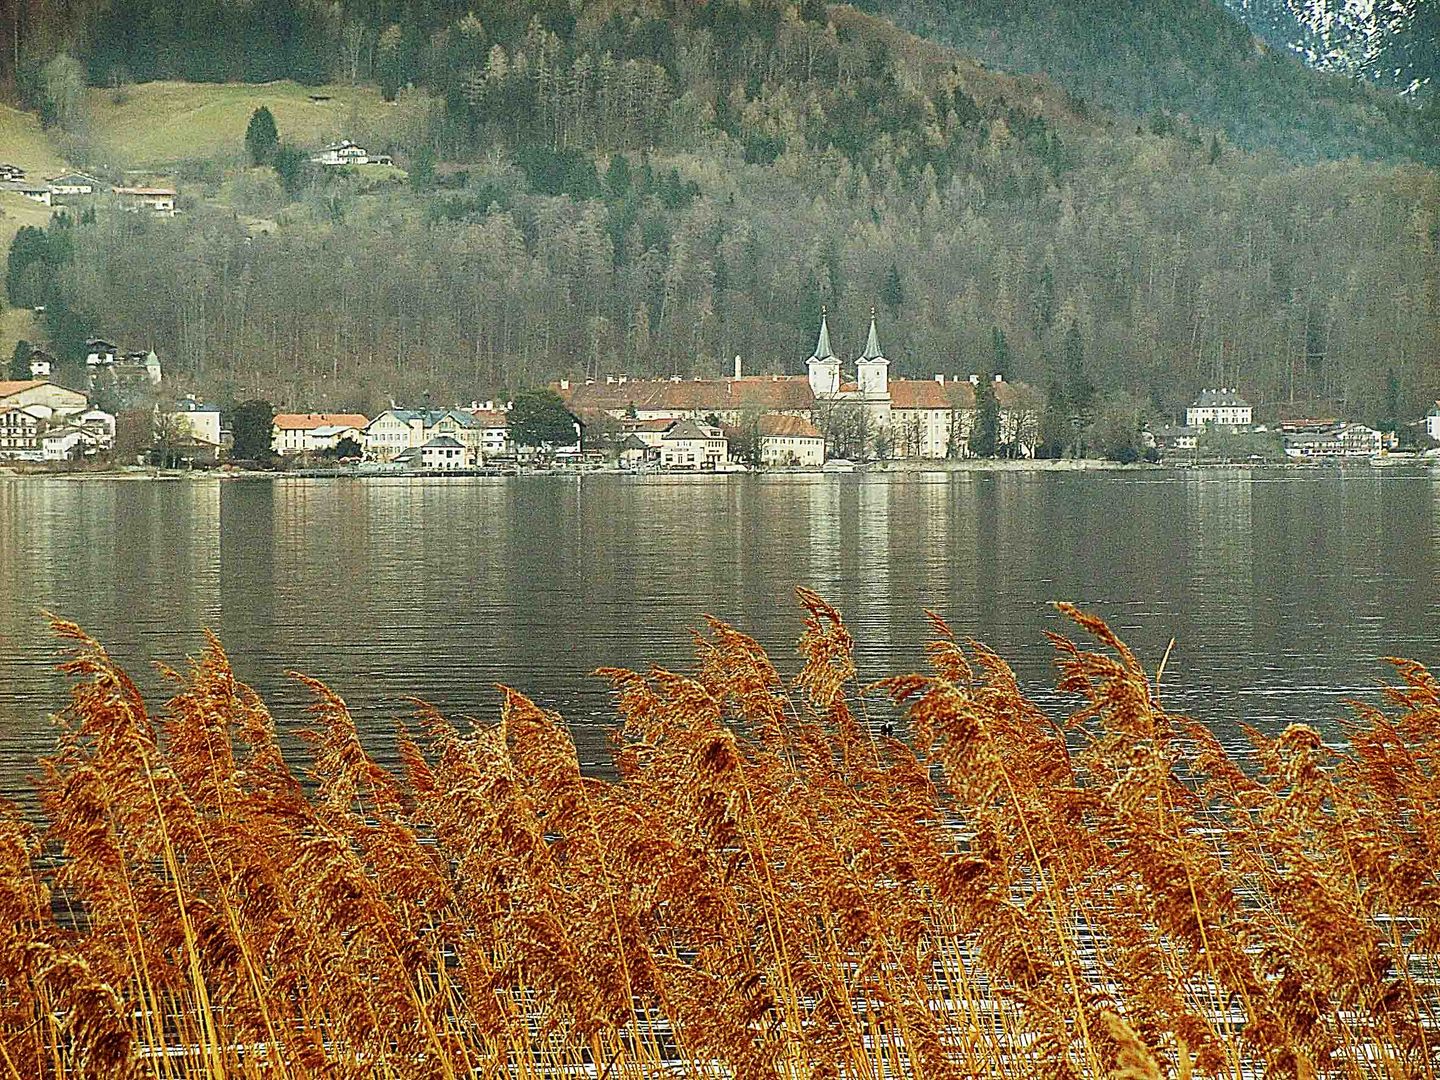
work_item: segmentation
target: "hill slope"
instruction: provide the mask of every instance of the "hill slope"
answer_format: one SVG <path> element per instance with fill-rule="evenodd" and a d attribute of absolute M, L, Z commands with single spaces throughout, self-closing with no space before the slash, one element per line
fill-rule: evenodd
<path fill-rule="evenodd" d="M 1352 156 L 1382 159 L 1414 158 L 1435 160 L 1440 149 L 1418 131 L 1416 109 L 1348 77 L 1309 70 L 1288 50 L 1271 48 L 1232 14 L 1211 0 L 1153 0 L 1139 5 L 1120 0 L 866 0 L 910 30 L 943 41 L 1005 70 L 1044 72 L 1085 100 L 1135 116 L 1182 115 L 1207 128 L 1219 128 L 1235 143 L 1253 149 L 1274 149 L 1302 161 Z"/>

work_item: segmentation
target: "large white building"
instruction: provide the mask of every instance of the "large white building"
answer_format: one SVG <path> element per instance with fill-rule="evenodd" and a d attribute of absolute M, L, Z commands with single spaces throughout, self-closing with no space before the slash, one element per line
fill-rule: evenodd
<path fill-rule="evenodd" d="M 272 436 L 272 449 L 283 457 L 334 449 L 344 439 L 349 438 L 363 446 L 363 432 L 370 421 L 362 414 L 320 413 L 288 414 L 283 412 L 274 417 Z"/>
<path fill-rule="evenodd" d="M 1202 427 L 1208 423 L 1233 429 L 1250 427 L 1253 423 L 1253 410 L 1251 405 L 1239 396 L 1234 387 L 1233 388 L 1203 389 L 1187 409 L 1185 425 L 1189 427 Z"/>

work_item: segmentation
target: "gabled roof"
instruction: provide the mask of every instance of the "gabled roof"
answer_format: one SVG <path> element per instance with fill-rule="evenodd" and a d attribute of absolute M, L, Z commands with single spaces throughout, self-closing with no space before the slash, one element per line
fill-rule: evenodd
<path fill-rule="evenodd" d="M 289 414 L 281 412 L 274 417 L 274 427 L 279 430 L 310 430 L 325 427 L 347 427 L 364 428 L 370 421 L 362 414 L 316 413 Z"/>
<path fill-rule="evenodd" d="M 636 435 L 632 434 L 624 439 L 620 445 L 620 450 L 632 451 L 637 450 L 644 451 L 649 449 L 649 446 Z"/>
<path fill-rule="evenodd" d="M 37 379 L 32 380 L 0 381 L 0 399 L 15 395 L 27 390 L 36 388 L 47 384 L 49 380 Z"/>
<path fill-rule="evenodd" d="M 777 414 L 767 414 L 760 417 L 757 422 L 757 430 L 761 437 L 823 438 L 821 432 L 807 420 L 797 416 Z"/>
<path fill-rule="evenodd" d="M 97 178 L 81 172 L 70 172 L 49 178 L 51 184 L 68 184 L 81 183 L 94 185 L 102 183 Z"/>
<path fill-rule="evenodd" d="M 444 448 L 449 449 L 463 449 L 463 445 L 459 441 L 448 435 L 441 435 L 433 438 L 424 443 L 420 449 L 429 449 Z"/>
<path fill-rule="evenodd" d="M 670 441 L 679 440 L 704 440 L 724 438 L 723 434 L 716 429 L 709 428 L 692 419 L 684 419 L 677 422 L 662 435 L 662 439 Z"/>

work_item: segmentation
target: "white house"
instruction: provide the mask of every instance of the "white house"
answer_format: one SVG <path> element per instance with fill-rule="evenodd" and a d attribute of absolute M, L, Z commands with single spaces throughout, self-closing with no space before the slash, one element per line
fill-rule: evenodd
<path fill-rule="evenodd" d="M 675 422 L 662 436 L 660 448 L 661 465 L 665 468 L 686 469 L 716 469 L 728 460 L 728 441 L 719 428 L 702 424 L 694 420 L 687 419 Z"/>
<path fill-rule="evenodd" d="M 768 414 L 757 419 L 757 431 L 761 464 L 772 466 L 788 466 L 817 467 L 824 463 L 825 452 L 825 440 L 823 435 L 813 424 L 802 418 L 784 415 Z"/>
<path fill-rule="evenodd" d="M 173 409 L 166 411 L 166 415 L 176 418 L 179 426 L 188 436 L 219 448 L 221 442 L 221 415 L 219 409 L 205 404 L 190 396 L 177 401 Z M 157 406 L 157 415 L 161 412 Z"/>
<path fill-rule="evenodd" d="M 1234 429 L 1251 427 L 1253 421 L 1253 410 L 1251 405 L 1239 396 L 1234 388 L 1204 389 L 1186 410 L 1185 427 L 1201 427 L 1210 423 Z"/>
<path fill-rule="evenodd" d="M 43 461 L 62 461 L 73 460 L 77 457 L 89 457 L 113 446 L 113 434 L 107 441 L 104 430 L 82 424 L 67 423 L 47 430 L 40 438 Z"/>
<path fill-rule="evenodd" d="M 1432 409 L 1425 419 L 1425 429 L 1428 436 L 1436 441 L 1440 441 L 1440 400 L 1437 400 Z"/>
<path fill-rule="evenodd" d="M 88 339 L 86 345 L 87 351 L 86 364 L 90 367 L 110 366 L 116 361 L 117 348 L 114 344 L 104 339 Z"/>
<path fill-rule="evenodd" d="M 166 187 L 117 187 L 112 190 L 120 198 L 124 208 L 133 212 L 148 208 L 155 216 L 168 217 L 175 217 L 177 193 L 174 189 Z"/>
<path fill-rule="evenodd" d="M 363 431 L 370 422 L 363 414 L 317 413 L 290 414 L 281 412 L 273 419 L 272 448 L 276 453 L 287 456 L 332 449 L 348 437 L 363 446 Z"/>
<path fill-rule="evenodd" d="M 0 401 L 0 460 L 42 460 L 41 438 L 47 423 L 47 417 L 35 408 L 16 405 L 7 405 Z"/>
<path fill-rule="evenodd" d="M 420 462 L 423 469 L 447 471 L 463 470 L 474 466 L 473 451 L 452 436 L 442 434 L 427 441 L 420 447 Z"/>
<path fill-rule="evenodd" d="M 366 150 L 346 138 L 328 145 L 310 159 L 312 163 L 327 167 L 338 167 L 352 165 L 362 165 L 368 163 L 369 157 Z"/>
<path fill-rule="evenodd" d="M 28 360 L 30 375 L 32 379 L 48 380 L 53 372 L 54 366 L 54 356 L 40 349 L 33 349 Z"/>
<path fill-rule="evenodd" d="M 101 181 L 94 177 L 80 172 L 72 172 L 53 177 L 49 181 L 50 190 L 56 196 L 93 195 L 102 185 Z"/>
<path fill-rule="evenodd" d="M 486 402 L 483 407 L 476 405 L 465 411 L 475 419 L 476 425 L 474 430 L 478 432 L 478 445 L 485 458 L 504 457 L 514 456 L 515 449 L 509 433 L 508 415 L 505 411 L 496 409 L 493 402 Z"/>

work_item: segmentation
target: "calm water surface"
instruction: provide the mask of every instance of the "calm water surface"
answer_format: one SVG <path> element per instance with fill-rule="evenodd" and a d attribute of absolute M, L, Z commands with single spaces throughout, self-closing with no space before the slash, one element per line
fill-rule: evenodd
<path fill-rule="evenodd" d="M 497 682 L 513 684 L 567 715 L 585 760 L 604 761 L 609 691 L 588 673 L 599 665 L 687 667 L 690 631 L 709 612 L 746 628 L 791 672 L 798 619 L 791 588 L 807 583 L 841 606 L 858 639 L 862 677 L 877 677 L 921 664 L 927 606 L 1011 659 L 1028 688 L 1045 695 L 1054 673 L 1043 630 L 1062 628 L 1050 602 L 1065 598 L 1106 616 L 1152 665 L 1176 636 L 1165 700 L 1234 738 L 1242 721 L 1269 729 L 1304 720 L 1335 734 L 1348 697 L 1376 701 L 1384 654 L 1440 663 L 1440 473 L 1369 469 L 1339 472 L 1041 473 L 822 476 L 139 482 L 0 481 L 0 794 L 24 797 L 35 756 L 52 745 L 47 715 L 65 702 L 42 609 L 76 620 L 101 639 L 157 698 L 164 688 L 149 662 L 180 663 L 200 647 L 202 627 L 222 636 L 240 676 L 263 692 L 286 730 L 303 726 L 305 697 L 285 673 L 294 668 L 327 680 L 350 702 L 377 754 L 390 758 L 393 719 L 407 714 L 404 695 L 422 695 L 448 712 L 492 716 Z"/>

